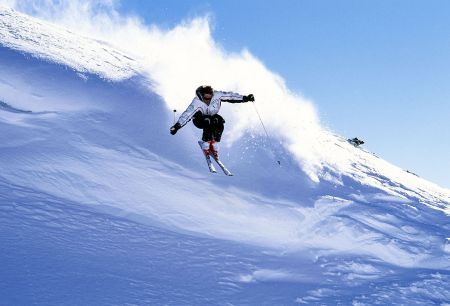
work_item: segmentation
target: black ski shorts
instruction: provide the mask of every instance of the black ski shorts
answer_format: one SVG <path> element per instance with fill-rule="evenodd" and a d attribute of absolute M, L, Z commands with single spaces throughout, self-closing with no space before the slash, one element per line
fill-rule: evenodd
<path fill-rule="evenodd" d="M 208 141 L 213 140 L 219 142 L 224 129 L 224 125 L 225 121 L 222 116 L 217 114 L 213 115 L 204 115 L 200 113 L 202 112 L 197 112 L 193 118 L 193 124 L 198 128 L 203 130 L 202 141 Z"/>

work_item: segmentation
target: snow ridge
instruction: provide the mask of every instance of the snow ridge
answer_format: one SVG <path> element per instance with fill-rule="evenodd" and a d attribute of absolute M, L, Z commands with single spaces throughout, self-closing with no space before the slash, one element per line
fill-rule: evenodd
<path fill-rule="evenodd" d="M 141 69 L 134 59 L 122 53 L 115 48 L 109 46 L 104 42 L 97 41 L 90 38 L 79 35 L 53 24 L 24 15 L 9 8 L 0 7 L 0 40 L 3 45 L 31 54 L 38 57 L 65 65 L 77 71 L 97 74 L 105 78 L 117 81 L 130 78 L 138 73 Z"/>

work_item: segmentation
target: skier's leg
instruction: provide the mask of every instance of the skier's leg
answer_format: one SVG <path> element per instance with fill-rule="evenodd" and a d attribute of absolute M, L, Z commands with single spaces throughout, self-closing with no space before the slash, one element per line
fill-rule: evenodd
<path fill-rule="evenodd" d="M 211 116 L 207 115 L 203 115 L 199 110 L 193 117 L 192 121 L 194 125 L 198 128 L 203 130 L 202 139 L 204 141 L 208 141 L 212 140 L 213 136 L 213 131 L 211 127 L 212 125 L 212 120 Z"/>
<path fill-rule="evenodd" d="M 224 129 L 224 125 L 225 121 L 222 116 L 221 116 L 217 114 L 212 117 L 213 136 L 213 140 L 217 141 L 215 142 L 220 142 L 222 134 Z"/>
<path fill-rule="evenodd" d="M 195 113 L 192 119 L 192 121 L 195 127 L 200 128 L 198 129 L 203 129 L 203 113 L 202 115 L 201 111 L 199 111 Z"/>
<path fill-rule="evenodd" d="M 205 141 L 211 141 L 213 138 L 212 120 L 211 116 L 203 116 L 202 127 L 203 125 L 203 131 L 202 140 Z"/>

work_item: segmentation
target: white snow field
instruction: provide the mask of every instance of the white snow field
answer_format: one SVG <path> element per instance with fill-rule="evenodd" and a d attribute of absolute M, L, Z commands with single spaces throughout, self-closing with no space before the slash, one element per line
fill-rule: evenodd
<path fill-rule="evenodd" d="M 169 134 L 175 107 L 182 111 L 194 96 L 195 85 L 179 100 L 167 89 L 172 86 L 164 60 L 153 65 L 108 43 L 96 40 L 0 5 L 0 305 L 375 305 L 450 305 L 450 191 L 395 166 L 362 148 L 355 148 L 343 138 L 322 127 L 309 103 L 293 97 L 277 100 L 278 113 L 271 107 L 279 79 L 270 86 L 259 86 L 245 76 L 222 89 L 256 94 L 256 105 L 270 132 L 269 138 L 264 134 L 252 104 L 222 105 L 226 126 L 221 147 L 222 160 L 235 175 L 210 174 L 197 142 L 201 133 L 190 123 L 174 136 Z M 154 41 L 155 48 L 165 48 L 161 41 Z M 255 61 L 249 54 L 242 61 Z"/>

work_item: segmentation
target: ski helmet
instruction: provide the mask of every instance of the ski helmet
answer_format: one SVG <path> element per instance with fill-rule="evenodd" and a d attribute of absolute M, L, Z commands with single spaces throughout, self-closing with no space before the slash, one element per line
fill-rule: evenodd
<path fill-rule="evenodd" d="M 203 101 L 203 95 L 205 94 L 209 94 L 213 95 L 213 88 L 209 85 L 201 85 L 203 86 L 199 86 L 196 90 L 196 94 L 199 99 Z"/>

